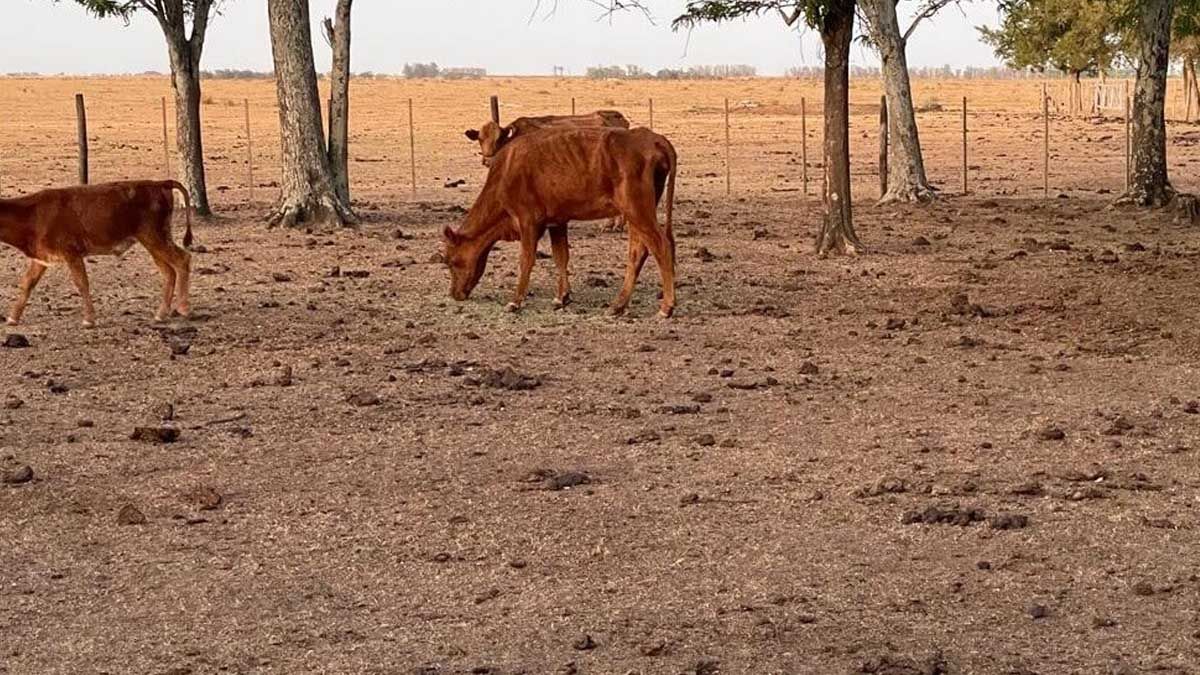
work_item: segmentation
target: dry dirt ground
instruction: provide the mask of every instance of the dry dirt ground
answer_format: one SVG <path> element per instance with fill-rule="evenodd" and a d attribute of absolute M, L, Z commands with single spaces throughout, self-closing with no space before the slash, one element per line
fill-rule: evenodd
<path fill-rule="evenodd" d="M 974 99 L 972 195 L 957 195 L 957 112 L 922 114 L 932 176 L 945 195 L 929 208 L 872 205 L 875 82 L 856 89 L 856 215 L 867 256 L 818 260 L 810 252 L 818 208 L 800 195 L 798 96 L 816 107 L 815 84 L 769 81 L 666 86 L 529 79 L 458 83 L 365 82 L 356 90 L 355 176 L 362 227 L 318 232 L 268 230 L 261 224 L 273 193 L 270 84 L 213 82 L 207 108 L 216 221 L 197 226 L 193 320 L 151 324 L 158 274 L 143 250 L 92 264 L 100 327 L 79 330 L 79 304 L 61 269 L 43 280 L 23 324 L 0 350 L 0 470 L 11 484 L 0 484 L 0 672 L 5 673 L 1090 673 L 1200 673 L 1200 322 L 1200 230 L 1163 214 L 1107 208 L 1123 181 L 1119 123 L 1055 119 L 1054 194 L 1042 199 L 1034 83 L 918 82 L 917 100 Z M 499 250 L 473 299 L 454 304 L 437 254 L 441 227 L 458 222 L 484 176 L 460 130 L 486 113 L 486 93 L 499 90 L 513 115 L 577 94 L 580 109 L 656 99 L 656 123 L 676 141 L 683 161 L 677 215 L 681 284 L 678 318 L 654 319 L 657 270 L 648 264 L 628 319 L 605 316 L 624 257 L 624 236 L 584 223 L 573 227 L 574 306 L 552 311 L 553 266 L 540 261 L 525 312 L 503 313 L 517 263 L 511 246 Z M 72 179 L 70 93 L 89 92 L 97 179 L 161 175 L 160 79 L 3 81 L 0 183 L 6 196 Z M 1170 154 L 1176 184 L 1196 191 L 1200 128 L 1173 125 Z M 256 202 L 248 203 L 238 122 L 245 97 L 262 127 Z M 760 103 L 734 111 L 734 196 L 724 197 L 721 98 Z M 418 196 L 408 197 L 404 100 L 432 119 L 418 134 Z M 7 303 L 23 261 L 10 249 L 0 260 Z M 137 426 L 178 430 L 177 436 L 132 438 Z"/>

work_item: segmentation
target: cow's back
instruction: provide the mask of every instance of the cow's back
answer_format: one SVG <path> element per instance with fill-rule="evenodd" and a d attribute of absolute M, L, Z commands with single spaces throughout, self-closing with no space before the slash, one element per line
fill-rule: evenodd
<path fill-rule="evenodd" d="M 130 244 L 140 228 L 168 223 L 173 206 L 173 194 L 157 183 L 144 181 L 126 181 L 46 190 L 21 198 L 31 209 L 31 217 L 35 231 L 34 243 L 38 249 L 58 254 L 85 255 L 123 251 Z"/>
<path fill-rule="evenodd" d="M 661 137 L 646 129 L 629 130 L 605 127 L 545 129 L 537 134 L 514 138 L 495 158 L 483 192 L 521 210 L 530 210 L 540 215 L 583 220 L 613 216 L 611 200 L 617 187 L 625 181 L 653 175 L 647 173 L 663 162 L 655 140 Z"/>

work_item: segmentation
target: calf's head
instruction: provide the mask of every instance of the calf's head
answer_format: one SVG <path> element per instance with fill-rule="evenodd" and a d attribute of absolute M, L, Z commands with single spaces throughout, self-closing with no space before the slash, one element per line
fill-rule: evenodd
<path fill-rule="evenodd" d="M 447 226 L 443 232 L 445 244 L 444 258 L 450 272 L 451 280 L 451 297 L 457 301 L 465 301 L 483 276 L 491 246 L 480 246 Z"/>
<path fill-rule="evenodd" d="M 494 155 L 510 140 L 515 136 L 516 132 L 512 127 L 502 127 L 497 123 L 490 121 L 477 130 L 473 129 L 465 131 L 465 135 L 468 139 L 479 142 L 483 166 L 489 166 Z"/>

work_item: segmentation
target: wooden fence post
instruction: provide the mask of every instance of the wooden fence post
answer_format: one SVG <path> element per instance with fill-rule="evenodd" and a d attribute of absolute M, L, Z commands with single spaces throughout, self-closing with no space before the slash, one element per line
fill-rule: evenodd
<path fill-rule="evenodd" d="M 247 146 L 247 167 L 249 191 L 249 203 L 253 205 L 254 201 L 255 183 L 253 166 L 254 160 L 252 139 L 250 117 L 250 108 L 248 98 L 244 99 L 245 127 Z"/>
<path fill-rule="evenodd" d="M 574 116 L 576 115 L 576 101 L 575 97 L 571 97 L 571 115 Z"/>
<path fill-rule="evenodd" d="M 806 199 L 809 194 L 808 163 L 807 140 L 806 99 L 802 96 L 801 103 L 802 150 L 802 174 L 803 194 Z"/>
<path fill-rule="evenodd" d="M 78 173 L 79 183 L 85 185 L 89 183 L 89 166 L 86 109 L 83 93 L 78 93 L 75 97 L 77 119 L 78 153 Z"/>
<path fill-rule="evenodd" d="M 881 97 L 879 120 L 880 129 L 879 168 L 880 194 L 881 198 L 887 194 L 888 186 L 888 145 L 889 141 L 888 116 L 888 107 L 886 95 Z"/>
<path fill-rule="evenodd" d="M 162 114 L 163 137 L 164 153 L 164 167 L 166 178 L 171 180 L 172 174 L 170 164 L 170 156 L 168 132 L 167 104 L 165 95 L 161 100 Z"/>
<path fill-rule="evenodd" d="M 968 194 L 968 131 L 967 116 L 968 112 L 967 105 L 967 97 L 964 95 L 962 103 L 962 195 Z"/>
<path fill-rule="evenodd" d="M 1050 164 L 1049 160 L 1050 144 L 1049 136 L 1050 132 L 1049 107 L 1049 97 L 1048 97 L 1045 84 L 1043 84 L 1043 108 L 1044 130 L 1044 195 L 1048 200 L 1049 196 L 1049 170 Z"/>
<path fill-rule="evenodd" d="M 408 102 L 410 141 L 410 157 L 411 183 L 412 193 L 415 199 L 417 191 L 415 160 L 415 130 L 413 110 L 413 100 L 409 97 Z M 498 101 L 496 97 L 492 97 L 493 111 L 498 117 Z"/>
<path fill-rule="evenodd" d="M 490 98 L 490 104 L 491 118 L 494 123 L 499 124 L 500 122 L 500 117 L 499 100 L 497 95 L 492 95 Z"/>
<path fill-rule="evenodd" d="M 730 122 L 729 101 L 727 97 L 724 101 L 725 117 L 725 160 L 727 196 L 731 196 L 731 177 Z"/>
<path fill-rule="evenodd" d="M 654 107 L 653 98 L 649 98 L 649 129 L 652 130 L 654 129 Z"/>

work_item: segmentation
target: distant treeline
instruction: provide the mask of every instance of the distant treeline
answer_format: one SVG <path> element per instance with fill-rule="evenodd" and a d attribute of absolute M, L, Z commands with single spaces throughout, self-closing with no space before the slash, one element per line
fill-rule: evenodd
<path fill-rule="evenodd" d="M 1021 70 L 997 66 L 991 67 L 972 67 L 954 68 L 948 65 L 937 67 L 910 67 L 909 71 L 911 78 L 946 79 L 975 79 L 996 80 L 1041 79 L 1066 77 L 1065 73 L 1049 72 L 1038 72 L 1031 69 Z M 789 78 L 808 78 L 815 79 L 823 77 L 824 69 L 820 67 L 790 67 L 785 74 Z M 881 70 L 877 67 L 851 66 L 851 78 L 881 78 Z M 1116 78 L 1134 75 L 1132 73 L 1113 72 L 1108 75 Z"/>
<path fill-rule="evenodd" d="M 725 65 L 691 66 L 686 69 L 675 69 L 665 68 L 652 73 L 636 65 L 614 66 L 597 66 L 587 68 L 585 76 L 590 79 L 659 79 L 664 80 L 749 78 L 758 75 L 755 67 L 747 65 Z"/>
<path fill-rule="evenodd" d="M 402 71 L 404 78 L 425 78 L 429 79 L 438 78 L 451 80 L 466 79 L 477 79 L 486 77 L 487 73 L 486 69 L 481 68 L 459 67 L 440 68 L 437 63 L 406 63 Z"/>

